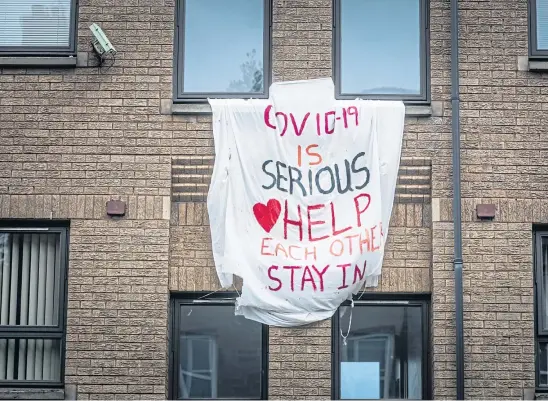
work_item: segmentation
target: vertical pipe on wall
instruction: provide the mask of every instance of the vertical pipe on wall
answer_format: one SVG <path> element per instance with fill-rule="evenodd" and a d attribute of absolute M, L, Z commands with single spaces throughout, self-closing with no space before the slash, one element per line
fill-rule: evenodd
<path fill-rule="evenodd" d="M 464 344 L 463 321 L 463 275 L 462 242 L 461 199 L 461 182 L 460 171 L 461 167 L 460 152 L 460 124 L 459 119 L 460 109 L 458 56 L 459 52 L 458 39 L 459 18 L 458 13 L 459 9 L 458 4 L 458 0 L 451 0 L 451 86 L 452 122 L 452 153 L 453 175 L 453 211 L 454 233 L 454 262 L 453 260 L 455 284 L 454 288 L 455 294 L 456 346 L 457 400 L 464 400 Z"/>

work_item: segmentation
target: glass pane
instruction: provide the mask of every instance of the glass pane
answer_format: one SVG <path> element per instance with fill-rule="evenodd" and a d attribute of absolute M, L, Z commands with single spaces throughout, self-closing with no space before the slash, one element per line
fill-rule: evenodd
<path fill-rule="evenodd" d="M 0 5 L 0 47 L 20 47 L 24 46 L 35 47 L 69 47 L 70 34 L 71 0 L 1 0 Z"/>
<path fill-rule="evenodd" d="M 420 17 L 420 0 L 341 0 L 341 18 L 340 25 L 341 43 L 340 48 L 341 94 L 383 95 L 387 94 L 408 95 L 419 95 L 421 88 L 420 42 L 421 38 Z"/>
<path fill-rule="evenodd" d="M 185 0 L 183 88 L 186 93 L 196 92 L 205 93 L 209 92 L 232 93 L 240 92 L 247 93 L 259 93 L 264 91 L 263 72 L 263 40 L 264 18 L 264 0 L 231 0 L 228 7 L 226 0 Z"/>
<path fill-rule="evenodd" d="M 60 294 L 63 285 L 61 274 L 60 234 L 56 233 L 43 233 L 39 234 L 25 233 L 0 233 L 0 325 L 11 325 L 54 326 L 58 325 Z"/>
<path fill-rule="evenodd" d="M 212 388 L 211 379 L 204 379 L 197 377 L 193 377 L 189 375 L 184 375 L 185 384 L 190 391 L 188 398 L 212 398 Z"/>
<path fill-rule="evenodd" d="M 352 322 L 346 344 L 340 339 L 341 360 L 340 365 L 340 387 L 341 399 L 380 399 L 393 398 L 422 399 L 422 369 L 423 341 L 421 308 L 416 306 L 357 306 L 352 311 Z M 351 307 L 341 307 L 339 313 L 341 330 L 347 332 Z"/>
<path fill-rule="evenodd" d="M 179 398 L 187 399 L 192 398 L 261 398 L 262 348 L 262 324 L 234 315 L 234 305 L 182 305 L 180 311 L 179 346 Z"/>
<path fill-rule="evenodd" d="M 184 347 L 185 352 L 192 353 L 192 369 L 195 370 L 209 371 L 211 368 L 211 360 L 213 357 L 210 353 L 210 343 L 212 346 L 212 350 L 214 350 L 214 339 L 206 337 L 196 336 L 183 336 L 181 340 Z M 190 364 L 190 361 L 186 360 L 183 364 Z"/>
<path fill-rule="evenodd" d="M 61 381 L 61 341 L 57 339 L 0 339 L 0 385 L 2 380 L 16 380 L 24 381 L 33 380 L 54 381 L 58 382 Z"/>
<path fill-rule="evenodd" d="M 544 313 L 544 316 L 541 316 L 541 327 L 543 331 L 548 329 L 548 316 L 546 315 L 548 312 L 548 237 L 542 237 L 541 250 L 541 259 L 542 279 L 542 291 L 540 292 L 541 304 L 544 307 L 538 309 L 540 313 Z"/>
<path fill-rule="evenodd" d="M 548 386 L 548 343 L 540 343 L 539 346 L 538 368 L 539 370 L 539 386 Z"/>
<path fill-rule="evenodd" d="M 423 345 L 423 333 L 421 309 L 416 307 L 406 307 L 407 317 L 407 362 L 407 399 L 422 399 L 422 367 Z"/>
<path fill-rule="evenodd" d="M 548 0 L 536 0 L 536 24 L 537 42 L 537 46 L 539 50 L 548 50 Z"/>

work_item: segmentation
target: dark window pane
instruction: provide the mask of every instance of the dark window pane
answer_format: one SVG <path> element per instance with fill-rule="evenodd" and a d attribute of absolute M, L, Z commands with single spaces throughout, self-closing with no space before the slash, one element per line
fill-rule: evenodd
<path fill-rule="evenodd" d="M 262 348 L 262 325 L 234 314 L 234 306 L 192 305 L 184 305 L 180 307 L 178 390 L 179 398 L 261 398 Z"/>
<path fill-rule="evenodd" d="M 543 50 L 548 50 L 548 0 L 536 0 L 536 25 L 537 41 L 537 45 L 538 49 Z"/>
<path fill-rule="evenodd" d="M 185 93 L 206 93 L 210 92 L 225 93 L 260 93 L 264 90 L 263 73 L 263 41 L 264 19 L 264 0 L 232 0 L 228 2 L 224 0 L 185 0 L 183 88 Z"/>
<path fill-rule="evenodd" d="M 59 312 L 60 292 L 63 287 L 61 272 L 60 236 L 56 233 L 31 234 L 0 233 L 0 325 L 41 326 L 56 326 L 59 322 Z"/>
<path fill-rule="evenodd" d="M 408 95 L 418 95 L 421 91 L 421 49 L 420 0 L 340 0 L 341 7 L 340 42 L 341 94 L 383 95 L 387 94 Z"/>
<path fill-rule="evenodd" d="M 68 47 L 70 38 L 71 0 L 1 0 L 0 5 L 0 47 Z"/>
<path fill-rule="evenodd" d="M 548 343 L 540 343 L 539 346 L 538 364 L 539 374 L 539 386 L 548 386 Z"/>
<path fill-rule="evenodd" d="M 542 288 L 542 291 L 540 291 L 540 300 L 541 304 L 538 310 L 541 314 L 540 323 L 541 330 L 544 331 L 548 330 L 548 265 L 548 237 L 542 237 L 541 242 L 541 258 L 540 262 L 541 266 L 541 283 L 540 288 Z"/>
<path fill-rule="evenodd" d="M 421 307 L 391 306 L 359 306 L 354 308 L 350 332 L 346 341 L 340 340 L 340 387 L 341 399 L 364 399 L 399 398 L 422 399 L 422 358 L 423 352 L 422 341 L 423 340 Z M 347 331 L 351 307 L 342 307 L 339 313 L 342 332 Z"/>
<path fill-rule="evenodd" d="M 0 385 L 2 380 L 9 380 L 26 381 L 30 380 L 51 381 L 60 381 L 61 365 L 62 361 L 61 356 L 61 341 L 57 339 L 0 339 Z"/>

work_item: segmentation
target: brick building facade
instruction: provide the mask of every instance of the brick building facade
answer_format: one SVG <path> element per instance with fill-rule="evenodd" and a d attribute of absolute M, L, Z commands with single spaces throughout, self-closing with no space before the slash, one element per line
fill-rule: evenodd
<path fill-rule="evenodd" d="M 182 293 L 219 290 L 210 248 L 206 198 L 214 151 L 210 113 L 192 105 L 173 102 L 176 0 L 80 0 L 77 5 L 77 57 L 68 62 L 24 55 L 0 56 L 0 221 L 4 228 L 21 227 L 21 218 L 45 226 L 55 223 L 68 228 L 68 254 L 64 370 L 64 387 L 81 399 L 163 399 L 168 397 L 173 378 L 170 325 L 174 300 Z M 540 385 L 535 375 L 536 335 L 534 289 L 535 231 L 548 222 L 544 167 L 548 146 L 545 112 L 548 89 L 542 58 L 531 58 L 528 2 L 524 0 L 460 0 L 460 69 L 464 270 L 465 393 L 467 398 L 528 398 Z M 451 140 L 450 17 L 449 0 L 430 0 L 427 5 L 428 103 L 408 104 L 400 173 L 381 283 L 367 299 L 391 300 L 416 295 L 429 305 L 424 398 L 448 399 L 456 397 Z M 271 68 L 273 81 L 308 79 L 333 76 L 333 0 L 274 0 L 272 5 Z M 306 327 L 286 329 L 271 327 L 268 331 L 267 397 L 274 399 L 329 399 L 333 397 L 333 322 L 329 320 Z M 114 65 L 98 68 L 90 44 L 92 22 L 100 25 L 118 51 Z M 108 218 L 104 204 L 113 198 L 126 201 L 127 213 L 123 218 Z M 483 222 L 476 217 L 477 204 L 496 204 L 495 219 Z"/>

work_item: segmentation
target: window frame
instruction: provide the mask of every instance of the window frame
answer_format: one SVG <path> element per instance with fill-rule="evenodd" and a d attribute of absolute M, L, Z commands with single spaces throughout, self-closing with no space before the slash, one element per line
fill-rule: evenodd
<path fill-rule="evenodd" d="M 70 7 L 69 42 L 68 46 L 64 47 L 46 47 L 16 46 L 12 47 L 0 46 L 0 57 L 19 56 L 34 56 L 51 57 L 76 56 L 78 23 L 78 0 L 70 0 Z"/>
<path fill-rule="evenodd" d="M 421 374 L 422 382 L 422 400 L 430 400 L 432 396 L 431 367 L 430 330 L 430 294 L 422 293 L 399 294 L 379 293 L 370 293 L 366 292 L 361 295 L 359 294 L 353 297 L 354 301 L 354 309 L 353 313 L 355 313 L 357 308 L 369 306 L 384 307 L 403 306 L 420 307 L 422 319 L 422 331 L 423 335 L 422 342 Z M 331 378 L 332 386 L 331 396 L 333 400 L 340 400 L 340 360 L 342 355 L 339 338 L 341 329 L 339 315 L 340 311 L 339 307 L 331 319 L 332 325 L 331 341 L 332 349 L 332 374 Z M 351 306 L 351 301 L 344 301 L 341 306 Z M 348 328 L 343 328 L 343 332 Z"/>
<path fill-rule="evenodd" d="M 272 81 L 272 73 L 271 68 L 272 60 L 272 50 L 271 46 L 272 38 L 272 0 L 262 0 L 264 9 L 263 24 L 263 57 L 262 61 L 263 65 L 263 93 L 212 92 L 185 92 L 183 87 L 184 79 L 184 62 L 185 52 L 184 45 L 185 29 L 184 25 L 185 15 L 185 6 L 186 0 L 176 0 L 175 11 L 175 27 L 173 67 L 173 103 L 208 103 L 208 98 L 227 99 L 231 98 L 248 99 L 252 98 L 259 99 L 268 99 L 269 95 L 269 88 Z"/>
<path fill-rule="evenodd" d="M 178 332 L 181 324 L 178 311 L 182 305 L 219 306 L 235 306 L 235 302 L 238 295 L 236 292 L 220 291 L 213 293 L 205 291 L 197 291 L 195 292 L 180 292 L 171 294 L 169 328 L 169 371 L 168 398 L 171 400 L 177 400 L 177 392 L 179 381 L 177 368 L 179 360 L 179 349 Z M 262 324 L 261 339 L 261 381 L 260 398 L 246 398 L 238 397 L 237 400 L 268 400 L 268 377 L 269 355 L 269 330 L 268 325 Z M 206 400 L 236 400 L 236 398 L 232 399 L 220 398 L 209 398 Z"/>
<path fill-rule="evenodd" d="M 430 80 L 430 0 L 418 0 L 420 4 L 420 73 L 421 89 L 420 94 L 416 95 L 392 94 L 367 94 L 341 93 L 341 20 L 341 0 L 333 0 L 333 41 L 332 45 L 333 51 L 333 75 L 335 87 L 335 98 L 341 100 L 354 100 L 357 98 L 371 100 L 402 100 L 406 104 L 430 104 L 431 99 Z"/>
<path fill-rule="evenodd" d="M 60 360 L 60 381 L 42 380 L 4 380 L 0 381 L 0 388 L 12 387 L 23 388 L 39 388 L 62 387 L 65 382 L 66 342 L 68 283 L 69 239 L 69 229 L 68 224 L 52 222 L 25 220 L 27 221 L 0 220 L 0 233 L 10 232 L 20 234 L 33 234 L 56 233 L 60 234 L 60 272 L 61 290 L 59 296 L 59 302 L 58 309 L 59 317 L 57 325 L 45 326 L 18 326 L 0 325 L 0 339 L 44 339 L 59 340 L 61 349 Z"/>
<path fill-rule="evenodd" d="M 528 0 L 528 23 L 529 57 L 536 59 L 548 59 L 548 49 L 539 49 L 537 43 L 538 36 L 537 31 L 537 15 L 536 0 Z"/>
<path fill-rule="evenodd" d="M 544 288 L 542 281 L 542 238 L 548 238 L 548 231 L 536 231 L 534 238 L 535 243 L 534 246 L 535 254 L 534 258 L 535 294 L 535 311 L 536 333 L 538 337 L 547 336 L 543 341 L 548 341 L 548 321 L 545 308 L 543 305 L 542 298 L 543 292 L 548 290 Z M 547 327 L 546 330 L 542 327 Z"/>
<path fill-rule="evenodd" d="M 535 340 L 535 387 L 537 391 L 545 393 L 548 392 L 548 385 L 540 386 L 540 345 L 548 343 L 548 329 L 543 329 L 544 318 L 546 311 L 543 306 L 542 297 L 543 292 L 542 279 L 542 238 L 548 238 L 548 232 L 545 226 L 543 229 L 534 230 L 533 235 L 533 258 L 534 302 L 534 318 Z"/>

